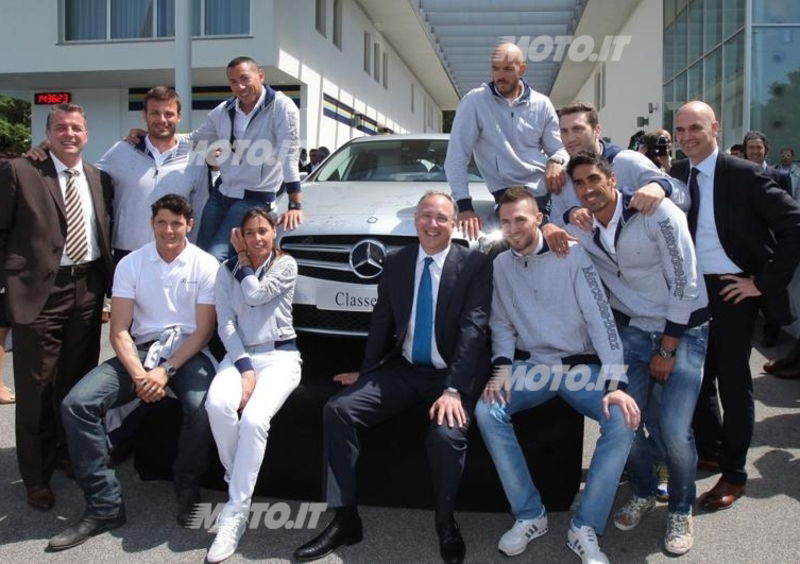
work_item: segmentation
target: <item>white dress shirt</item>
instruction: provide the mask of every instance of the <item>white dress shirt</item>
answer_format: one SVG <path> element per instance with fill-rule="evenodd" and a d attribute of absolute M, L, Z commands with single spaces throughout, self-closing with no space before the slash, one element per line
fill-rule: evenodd
<path fill-rule="evenodd" d="M 443 266 L 450 249 L 450 244 L 445 249 L 434 255 L 427 255 L 420 246 L 416 262 L 414 284 L 414 296 L 408 328 L 402 347 L 403 357 L 412 364 L 412 352 L 415 323 L 418 290 L 423 271 L 425 258 L 429 256 L 434 260 L 429 267 L 432 282 L 433 304 L 433 325 L 431 333 L 431 358 L 434 367 L 440 369 L 448 367 L 438 351 L 435 337 L 436 313 L 439 287 Z"/>
<path fill-rule="evenodd" d="M 100 258 L 99 240 L 96 228 L 96 217 L 92 197 L 83 167 L 82 161 L 78 162 L 75 167 L 69 167 L 62 162 L 51 152 L 51 157 L 55 166 L 63 200 L 66 203 L 66 189 L 68 177 L 65 171 L 70 168 L 78 171 L 75 179 L 81 203 L 88 244 L 88 252 L 84 262 L 90 262 Z M 60 262 L 60 266 L 69 266 L 75 264 L 67 255 L 65 246 Z"/>
<path fill-rule="evenodd" d="M 606 227 L 593 214 L 593 226 L 599 230 L 600 239 L 605 249 L 610 255 L 615 256 L 616 254 L 615 244 L 616 234 L 619 222 L 622 215 L 622 197 L 621 193 L 617 192 L 617 198 L 615 210 Z"/>
<path fill-rule="evenodd" d="M 233 125 L 233 131 L 235 139 L 243 139 L 247 126 L 254 113 L 264 102 L 266 94 L 266 88 L 262 86 L 262 91 L 260 96 L 256 103 L 249 113 L 245 113 L 240 106 L 238 98 L 235 103 L 235 111 Z"/>
<path fill-rule="evenodd" d="M 713 153 L 695 166 L 699 171 L 697 178 L 699 193 L 699 204 L 696 235 L 695 234 L 696 249 L 699 271 L 703 274 L 721 274 L 742 272 L 743 269 L 738 266 L 729 258 L 720 241 L 715 221 L 714 204 L 714 184 L 716 163 L 718 156 L 718 147 Z M 689 173 L 691 177 L 691 167 Z"/>

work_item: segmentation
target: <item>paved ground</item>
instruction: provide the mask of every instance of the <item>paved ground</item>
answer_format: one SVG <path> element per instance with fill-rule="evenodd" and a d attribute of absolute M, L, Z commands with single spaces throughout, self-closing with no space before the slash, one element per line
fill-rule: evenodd
<path fill-rule="evenodd" d="M 55 555 L 43 552 L 48 538 L 59 532 L 83 510 L 82 496 L 77 486 L 58 472 L 52 483 L 58 501 L 54 510 L 43 514 L 27 507 L 16 464 L 13 426 L 14 406 L 0 406 L 0 563 L 56 562 L 63 563 L 144 562 L 202 562 L 213 536 L 201 530 L 183 530 L 174 522 L 171 483 L 140 481 L 128 461 L 120 469 L 126 497 L 129 524 L 111 533 L 99 536 L 81 546 Z M 755 378 L 757 425 L 749 459 L 748 495 L 728 511 L 696 515 L 697 546 L 680 562 L 724 563 L 800 563 L 800 541 L 797 524 L 800 519 L 800 381 L 781 381 L 761 374 Z M 345 547 L 321 563 L 439 563 L 436 537 L 432 525 L 432 512 L 368 507 L 361 509 L 365 530 L 365 540 L 355 547 Z M 497 538 L 513 523 L 508 514 L 462 513 L 458 515 L 467 544 L 467 562 L 579 562 L 565 544 L 569 515 L 563 512 L 550 514 L 550 533 L 535 541 L 524 555 L 511 560 L 496 551 Z M 624 533 L 610 526 L 600 542 L 613 562 L 673 562 L 660 548 L 667 508 L 661 504 L 635 531 Z M 294 548 L 314 534 L 304 530 L 266 530 L 262 528 L 246 532 L 238 552 L 227 562 L 288 562 Z M 584 461 L 585 469 L 597 434 L 596 424 L 587 424 Z M 698 493 L 707 490 L 716 478 L 702 473 L 698 478 Z M 752 359 L 753 374 L 759 374 L 764 357 L 755 350 Z M 223 501 L 222 492 L 205 492 L 209 501 Z M 623 486 L 616 502 L 623 503 L 629 492 Z M 5 373 L 11 382 L 10 359 L 6 361 Z M 786 349 L 786 341 L 772 354 Z"/>

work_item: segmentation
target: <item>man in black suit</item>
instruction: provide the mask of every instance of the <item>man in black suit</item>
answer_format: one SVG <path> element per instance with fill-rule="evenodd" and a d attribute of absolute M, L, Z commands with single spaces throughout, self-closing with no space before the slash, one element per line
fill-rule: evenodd
<path fill-rule="evenodd" d="M 745 149 L 745 158 L 762 168 L 766 175 L 772 179 L 791 196 L 792 192 L 791 179 L 788 172 L 768 165 L 766 159 L 769 148 L 768 140 L 765 134 L 759 131 L 751 130 L 746 133 L 743 140 L 743 145 Z M 766 347 L 772 347 L 776 345 L 779 339 L 780 331 L 780 325 L 772 321 L 765 313 L 765 322 L 762 334 L 762 345 Z"/>
<path fill-rule="evenodd" d="M 467 448 L 467 434 L 475 404 L 489 374 L 490 360 L 487 331 L 492 291 L 492 266 L 488 256 L 451 243 L 451 237 L 456 224 L 457 206 L 449 193 L 427 193 L 417 204 L 415 222 L 419 243 L 404 248 L 388 259 L 378 289 L 378 299 L 373 311 L 365 355 L 360 372 L 339 375 L 335 378 L 342 383 L 356 383 L 327 402 L 323 412 L 325 497 L 330 507 L 336 508 L 335 517 L 321 534 L 295 551 L 295 559 L 315 561 L 344 544 L 355 544 L 362 539 L 362 529 L 356 506 L 356 464 L 359 448 L 357 429 L 371 427 L 421 403 L 430 406 L 430 424 L 426 444 L 436 498 L 436 529 L 439 536 L 441 556 L 445 562 L 462 563 L 466 548 L 454 518 L 454 506 Z"/>
<path fill-rule="evenodd" d="M 745 148 L 745 158 L 750 161 L 756 164 L 783 189 L 791 196 L 792 192 L 791 178 L 788 172 L 775 167 L 769 166 L 766 159 L 769 149 L 768 139 L 764 133 L 755 130 L 751 130 L 746 133 L 744 137 L 743 144 Z"/>
<path fill-rule="evenodd" d="M 103 298 L 111 268 L 110 239 L 111 178 L 81 160 L 82 150 L 89 138 L 83 108 L 72 103 L 53 106 L 47 118 L 46 135 L 50 149 L 46 161 L 36 162 L 21 158 L 9 161 L 0 170 L 0 286 L 6 286 L 6 306 L 11 319 L 14 338 L 14 372 L 17 403 L 15 426 L 17 458 L 29 505 L 39 509 L 48 510 L 55 504 L 49 481 L 55 466 L 68 467 L 68 456 L 58 408 L 74 383 L 97 364 L 100 345 L 100 320 Z"/>
<path fill-rule="evenodd" d="M 706 509 L 728 508 L 744 493 L 747 476 L 745 465 L 754 425 L 753 387 L 749 365 L 750 343 L 759 306 L 772 319 L 781 324 L 790 322 L 787 286 L 800 259 L 800 207 L 760 167 L 720 152 L 716 141 L 720 126 L 711 107 L 699 100 L 683 105 L 676 114 L 676 137 L 688 159 L 676 162 L 671 169 L 671 175 L 686 182 L 693 201 L 687 218 L 696 246 L 699 271 L 704 273 L 712 317 L 703 383 L 694 417 L 694 428 L 701 467 L 721 470 L 722 476 L 713 488 L 700 497 L 700 506 Z M 717 385 L 724 417 L 720 416 L 717 400 Z"/>

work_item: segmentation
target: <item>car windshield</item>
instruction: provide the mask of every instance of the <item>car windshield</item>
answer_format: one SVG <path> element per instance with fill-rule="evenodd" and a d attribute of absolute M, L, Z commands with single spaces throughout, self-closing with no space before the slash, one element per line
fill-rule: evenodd
<path fill-rule="evenodd" d="M 446 182 L 444 163 L 447 150 L 447 139 L 383 139 L 348 144 L 336 152 L 321 165 L 312 181 L 325 182 L 333 181 L 398 182 Z M 481 181 L 481 177 L 474 162 L 470 162 L 468 179 L 471 183 Z"/>

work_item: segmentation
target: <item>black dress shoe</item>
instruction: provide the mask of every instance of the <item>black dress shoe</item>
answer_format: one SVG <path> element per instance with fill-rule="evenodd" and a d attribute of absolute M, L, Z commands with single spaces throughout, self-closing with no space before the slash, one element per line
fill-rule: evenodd
<path fill-rule="evenodd" d="M 51 538 L 47 547 L 47 552 L 54 552 L 68 549 L 80 545 L 92 537 L 102 533 L 122 526 L 126 521 L 124 507 L 119 511 L 117 516 L 109 518 L 101 518 L 85 514 L 81 518 L 77 523 L 69 527 L 61 533 Z"/>
<path fill-rule="evenodd" d="M 199 489 L 195 487 L 189 487 L 179 490 L 176 495 L 178 506 L 178 511 L 176 517 L 177 522 L 184 528 L 188 526 L 194 513 L 195 505 L 201 502 Z"/>
<path fill-rule="evenodd" d="M 47 484 L 36 484 L 38 485 L 26 486 L 26 499 L 28 504 L 36 509 L 44 511 L 49 510 L 54 506 L 55 501 L 53 492 Z"/>
<path fill-rule="evenodd" d="M 309 561 L 320 559 L 334 551 L 340 546 L 356 544 L 362 540 L 362 526 L 360 518 L 346 521 L 337 515 L 319 535 L 307 543 L 296 549 L 293 556 L 296 560 Z"/>
<path fill-rule="evenodd" d="M 440 553 L 443 561 L 447 564 L 460 564 L 464 561 L 466 550 L 465 544 L 459 530 L 460 529 L 456 521 L 452 520 L 449 525 L 442 528 L 437 531 L 439 535 Z"/>
<path fill-rule="evenodd" d="M 795 365 L 782 368 L 775 369 L 770 373 L 775 377 L 785 379 L 800 379 L 800 365 Z"/>

